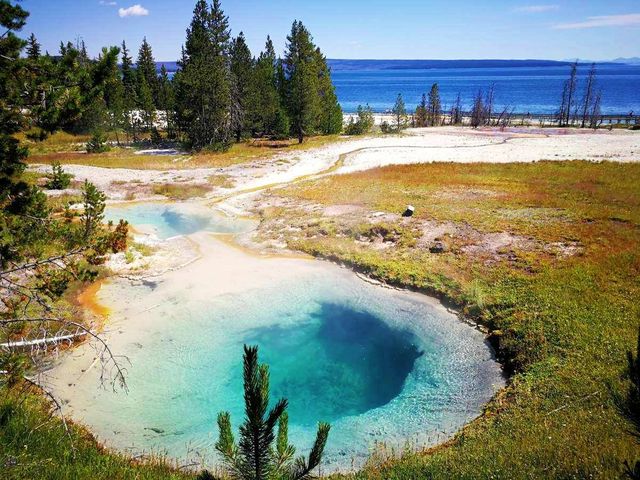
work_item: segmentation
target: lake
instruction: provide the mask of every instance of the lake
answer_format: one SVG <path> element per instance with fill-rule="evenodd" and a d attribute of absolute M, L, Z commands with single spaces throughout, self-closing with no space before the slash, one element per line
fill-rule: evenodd
<path fill-rule="evenodd" d="M 570 68 L 567 62 L 528 60 L 459 60 L 444 61 L 423 60 L 329 60 L 337 95 L 344 112 L 353 113 L 359 104 L 368 104 L 377 112 L 383 112 L 392 108 L 398 93 L 402 94 L 408 110 L 414 110 L 420 100 L 423 93 L 427 93 L 433 83 L 438 83 L 444 110 L 449 109 L 459 92 L 465 109 L 470 108 L 473 97 L 479 89 L 487 89 L 491 84 L 495 85 L 496 110 L 507 107 L 519 113 L 555 113 L 558 108 L 564 82 L 568 76 Z M 640 65 L 603 63 L 597 65 L 597 89 L 602 89 L 602 114 L 626 114 L 631 111 L 640 112 Z M 590 65 L 584 64 L 579 66 L 579 96 Z M 171 73 L 176 70 L 175 62 L 163 62 Z"/>

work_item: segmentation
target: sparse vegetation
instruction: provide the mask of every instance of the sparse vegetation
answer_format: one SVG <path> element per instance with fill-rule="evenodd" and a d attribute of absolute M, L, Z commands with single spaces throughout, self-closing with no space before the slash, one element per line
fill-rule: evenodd
<path fill-rule="evenodd" d="M 59 162 L 52 162 L 52 172 L 49 176 L 49 180 L 47 181 L 46 188 L 52 190 L 63 190 L 69 187 L 71 181 L 72 175 L 65 172 Z"/>
<path fill-rule="evenodd" d="M 347 124 L 345 128 L 345 133 L 348 135 L 362 135 L 370 132 L 374 125 L 373 111 L 369 105 L 364 106 L 360 105 L 357 107 L 356 119 L 352 116 Z"/>
<path fill-rule="evenodd" d="M 165 196 L 173 200 L 185 200 L 191 198 L 205 196 L 213 188 L 207 184 L 191 184 L 169 183 L 160 184 L 154 185 L 152 190 L 154 194 Z"/>

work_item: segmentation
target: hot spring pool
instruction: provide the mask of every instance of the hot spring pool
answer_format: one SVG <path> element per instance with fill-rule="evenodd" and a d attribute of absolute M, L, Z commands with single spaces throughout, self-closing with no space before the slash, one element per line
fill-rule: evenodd
<path fill-rule="evenodd" d="M 220 212 L 194 204 L 186 203 L 151 202 L 147 203 L 116 204 L 105 208 L 105 221 L 111 221 L 115 224 L 121 219 L 125 219 L 136 228 L 146 233 L 153 233 L 161 239 L 166 239 L 180 235 L 188 235 L 200 231 L 208 231 L 218 233 L 239 233 L 251 230 L 255 225 L 254 221 L 228 217 Z"/>
<path fill-rule="evenodd" d="M 129 394 L 98 388 L 100 368 L 94 363 L 95 352 L 88 346 L 77 348 L 53 372 L 57 394 L 66 401 L 74 418 L 88 425 L 100 440 L 113 447 L 133 451 L 160 451 L 179 458 L 203 458 L 210 463 L 218 461 L 213 446 L 217 438 L 216 415 L 223 410 L 230 411 L 235 432 L 243 419 L 242 380 L 242 344 L 258 344 L 260 361 L 270 365 L 272 402 L 283 396 L 289 399 L 290 438 L 300 453 L 307 452 L 313 441 L 318 420 L 332 423 L 322 471 L 359 467 L 379 442 L 400 450 L 408 445 L 421 446 L 442 441 L 480 413 L 483 404 L 504 384 L 501 372 L 482 333 L 463 323 L 433 299 L 417 294 L 387 289 L 364 282 L 353 273 L 324 262 L 286 258 L 257 258 L 200 233 L 193 235 L 203 254 L 203 258 L 154 282 L 136 286 L 122 279 L 105 283 L 98 299 L 112 309 L 106 337 L 115 353 L 126 356 Z"/>

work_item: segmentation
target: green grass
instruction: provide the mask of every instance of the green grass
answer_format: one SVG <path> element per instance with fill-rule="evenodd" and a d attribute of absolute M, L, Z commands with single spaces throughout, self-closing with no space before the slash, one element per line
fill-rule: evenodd
<path fill-rule="evenodd" d="M 163 195 L 173 200 L 184 200 L 196 197 L 202 197 L 213 189 L 210 185 L 171 183 L 162 183 L 164 184 L 153 185 L 152 192 L 157 195 Z"/>
<path fill-rule="evenodd" d="M 10 391 L 5 388 L 0 388 L 0 477 L 4 480 L 29 480 L 123 479 L 183 479 L 189 476 L 174 469 L 160 456 L 137 462 L 123 455 L 108 452 L 97 444 L 91 435 L 85 429 L 71 424 L 69 437 L 58 418 L 50 415 L 49 408 L 43 399 L 33 393 L 29 393 L 18 396 L 16 389 Z"/>
<path fill-rule="evenodd" d="M 640 164 L 569 162 L 542 162 L 528 165 L 448 164 L 394 166 L 353 174 L 334 176 L 280 190 L 275 193 L 322 205 L 357 204 L 370 211 L 401 213 L 407 204 L 416 205 L 416 216 L 408 222 L 384 223 L 383 235 L 396 242 L 392 248 L 380 250 L 354 240 L 364 233 L 361 214 L 355 219 L 349 217 L 311 218 L 303 210 L 281 209 L 265 212 L 263 226 L 284 235 L 291 247 L 322 257 L 344 262 L 379 279 L 436 294 L 459 306 L 466 315 L 487 326 L 502 360 L 513 373 L 509 386 L 488 405 L 483 416 L 471 424 L 449 444 L 427 452 L 405 454 L 399 461 L 376 457 L 354 478 L 616 478 L 622 475 L 623 462 L 640 456 L 637 440 L 629 434 L 630 424 L 616 409 L 616 392 L 624 391 L 625 352 L 634 348 L 640 314 Z M 515 249 L 508 258 L 468 254 L 458 247 L 436 255 L 414 242 L 421 233 L 411 226 L 425 220 L 449 221 L 484 232 L 507 232 L 544 242 L 574 242 L 581 246 L 578 253 L 567 257 L 539 249 L 524 251 Z M 302 233 L 278 231 L 277 224 L 302 226 Z M 452 238 L 453 245 L 465 239 Z"/>

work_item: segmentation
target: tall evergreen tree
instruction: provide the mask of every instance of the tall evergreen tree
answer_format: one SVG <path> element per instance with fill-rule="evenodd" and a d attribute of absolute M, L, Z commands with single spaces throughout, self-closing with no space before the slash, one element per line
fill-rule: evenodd
<path fill-rule="evenodd" d="M 319 48 L 316 48 L 314 61 L 318 72 L 318 94 L 320 101 L 320 112 L 317 127 L 320 132 L 324 134 L 335 134 L 340 133 L 342 129 L 343 119 L 342 110 L 338 102 L 333 83 L 332 84 L 330 69 L 327 64 L 326 59 Z"/>
<path fill-rule="evenodd" d="M 415 113 L 415 121 L 416 127 L 421 128 L 427 126 L 428 118 L 427 96 L 423 92 L 420 104 L 417 107 Z"/>
<path fill-rule="evenodd" d="M 132 59 L 126 46 L 125 40 L 123 41 L 121 51 L 122 55 L 121 70 L 122 79 L 125 90 L 125 96 L 129 104 L 132 108 L 136 103 L 136 75 L 133 66 Z"/>
<path fill-rule="evenodd" d="M 458 93 L 455 101 L 451 109 L 450 116 L 450 125 L 457 125 L 461 124 L 463 119 L 462 116 L 462 108 L 461 95 L 462 94 Z"/>
<path fill-rule="evenodd" d="M 267 37 L 264 51 L 260 55 L 256 63 L 253 86 L 254 86 L 254 105 L 251 111 L 253 115 L 253 123 L 255 130 L 263 134 L 270 135 L 274 133 L 277 118 L 281 109 L 280 99 L 277 84 L 277 60 L 273 44 L 270 37 Z"/>
<path fill-rule="evenodd" d="M 434 83 L 431 88 L 428 96 L 429 100 L 428 107 L 428 122 L 430 126 L 435 126 L 440 124 L 441 114 L 441 103 L 438 84 Z"/>
<path fill-rule="evenodd" d="M 146 77 L 143 75 L 139 75 L 139 106 L 142 123 L 145 129 L 149 131 L 154 127 L 155 117 L 155 107 L 151 89 L 147 83 Z"/>
<path fill-rule="evenodd" d="M 137 71 L 138 87 L 137 92 L 140 97 L 141 95 L 142 81 L 143 77 L 147 86 L 151 92 L 154 105 L 157 105 L 157 100 L 159 87 L 158 76 L 156 70 L 155 60 L 154 60 L 151 46 L 147 41 L 146 37 L 144 37 L 138 53 L 137 65 L 136 67 Z"/>
<path fill-rule="evenodd" d="M 175 99 L 173 85 L 168 75 L 166 67 L 162 64 L 159 80 L 158 102 L 157 107 L 160 110 L 164 112 L 167 132 L 172 139 L 174 134 L 173 121 L 174 123 L 173 114 L 173 110 L 175 106 Z"/>
<path fill-rule="evenodd" d="M 9 261 L 19 259 L 22 255 L 24 247 L 39 238 L 42 234 L 45 223 L 42 219 L 47 215 L 44 195 L 35 187 L 31 186 L 20 177 L 26 166 L 24 160 L 27 155 L 27 151 L 14 136 L 23 126 L 25 122 L 21 101 L 23 62 L 19 54 L 26 44 L 13 33 L 19 31 L 24 27 L 28 13 L 18 5 L 13 5 L 4 0 L 0 0 L 0 25 L 5 32 L 0 38 L 0 233 L 0 268 L 5 267 Z"/>
<path fill-rule="evenodd" d="M 293 22 L 291 31 L 287 39 L 287 49 L 283 63 L 284 68 L 286 91 L 286 104 L 293 134 L 297 136 L 299 143 L 303 142 L 304 136 L 312 134 L 316 126 L 320 111 L 320 99 L 318 93 L 318 71 L 316 61 L 316 52 L 310 33 L 302 23 L 297 20 Z"/>
<path fill-rule="evenodd" d="M 181 72 L 176 78 L 176 112 L 181 131 L 185 133 L 185 139 L 192 148 L 198 149 L 205 148 L 224 149 L 228 148 L 230 131 L 229 112 L 231 97 L 231 86 L 228 57 L 229 41 L 230 36 L 227 18 L 222 10 L 219 0 L 215 0 L 210 9 L 205 0 L 199 0 L 194 8 L 193 19 L 188 29 L 183 58 L 181 60 Z"/>
<path fill-rule="evenodd" d="M 123 90 L 124 127 L 127 135 L 132 134 L 134 141 L 137 140 L 137 125 L 132 115 L 132 111 L 136 109 L 138 104 L 137 95 L 137 84 L 136 73 L 133 67 L 133 63 L 125 42 L 123 40 L 121 50 L 122 54 L 121 67 L 121 71 Z"/>
<path fill-rule="evenodd" d="M 230 48 L 231 96 L 231 106 L 230 115 L 231 127 L 238 143 L 244 135 L 248 133 L 251 116 L 248 111 L 253 102 L 252 94 L 254 61 L 245 40 L 244 34 L 240 32 L 239 36 L 232 40 Z"/>
<path fill-rule="evenodd" d="M 396 101 L 392 110 L 395 120 L 396 128 L 399 131 L 406 126 L 406 109 L 404 101 L 402 96 L 399 92 Z"/>
<path fill-rule="evenodd" d="M 28 43 L 26 49 L 27 58 L 32 60 L 36 60 L 40 57 L 41 53 L 41 48 L 34 34 L 32 32 L 29 38 Z"/>

